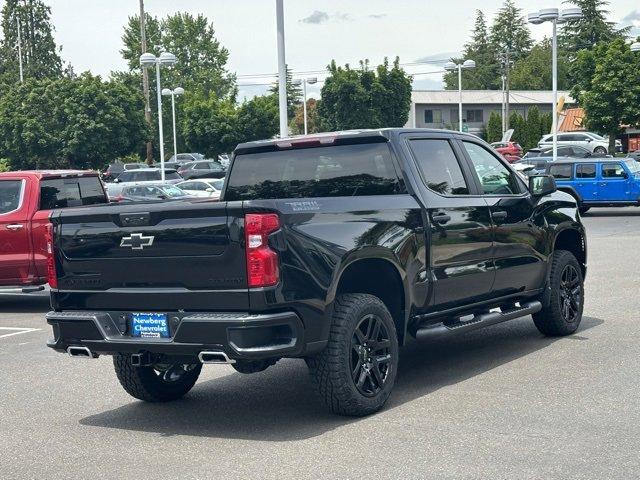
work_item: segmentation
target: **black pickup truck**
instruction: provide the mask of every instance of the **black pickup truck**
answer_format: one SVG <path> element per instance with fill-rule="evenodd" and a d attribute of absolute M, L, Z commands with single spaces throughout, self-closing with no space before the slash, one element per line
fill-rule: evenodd
<path fill-rule="evenodd" d="M 319 396 L 333 413 L 362 416 L 380 410 L 389 396 L 398 373 L 399 347 L 412 337 L 423 339 L 454 335 L 531 314 L 538 329 L 546 335 L 568 335 L 578 328 L 583 310 L 583 281 L 586 271 L 586 238 L 574 198 L 556 190 L 552 176 L 531 176 L 527 183 L 488 145 L 474 136 L 446 131 L 410 129 L 344 132 L 241 144 L 236 147 L 220 203 L 206 199 L 72 208 L 56 211 L 51 218 L 48 268 L 53 310 L 45 316 L 54 331 L 48 346 L 77 358 L 112 354 L 117 376 L 127 393 L 148 402 L 178 399 L 193 387 L 204 363 L 228 363 L 241 373 L 259 372 L 284 357 L 305 358 Z"/>

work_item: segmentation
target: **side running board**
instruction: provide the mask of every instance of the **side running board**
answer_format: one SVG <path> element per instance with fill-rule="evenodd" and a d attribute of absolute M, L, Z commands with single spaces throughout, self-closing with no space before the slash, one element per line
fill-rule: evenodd
<path fill-rule="evenodd" d="M 542 304 L 538 301 L 532 301 L 513 308 L 508 310 L 478 314 L 464 321 L 465 317 L 456 318 L 454 321 L 447 321 L 418 328 L 415 334 L 416 339 L 421 340 L 421 339 L 432 338 L 467 332 L 539 312 L 542 308 Z"/>

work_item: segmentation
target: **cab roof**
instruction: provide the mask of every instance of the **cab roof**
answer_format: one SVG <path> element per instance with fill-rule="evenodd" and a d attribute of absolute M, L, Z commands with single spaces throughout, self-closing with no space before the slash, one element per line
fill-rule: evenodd
<path fill-rule="evenodd" d="M 27 176 L 39 179 L 54 178 L 77 177 L 82 177 L 99 176 L 98 172 L 91 170 L 76 170 L 69 169 L 65 170 L 28 170 L 4 172 L 0 173 L 0 178 L 4 177 L 21 176 Z"/>

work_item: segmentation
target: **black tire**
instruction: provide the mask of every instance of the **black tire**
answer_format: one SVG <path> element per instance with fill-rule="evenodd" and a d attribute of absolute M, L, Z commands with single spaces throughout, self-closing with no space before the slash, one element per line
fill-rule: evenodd
<path fill-rule="evenodd" d="M 336 414 L 348 416 L 364 416 L 375 412 L 382 408 L 389 396 L 394 385 L 398 366 L 398 342 L 394 322 L 388 310 L 382 301 L 374 296 L 366 294 L 344 294 L 336 297 L 328 344 L 320 354 L 306 359 L 315 388 L 321 399 L 329 410 Z"/>
<path fill-rule="evenodd" d="M 579 206 L 579 212 L 580 214 L 584 214 L 588 212 L 589 211 L 591 207 Z"/>
<path fill-rule="evenodd" d="M 180 398 L 190 391 L 198 379 L 202 367 L 200 363 L 189 365 L 185 367 L 180 363 L 150 366 L 134 367 L 131 363 L 131 356 L 126 354 L 115 354 L 113 358 L 114 367 L 119 381 L 126 392 L 135 398 L 149 402 L 167 402 Z"/>
<path fill-rule="evenodd" d="M 594 149 L 594 153 L 601 154 L 605 154 L 607 153 L 607 149 L 603 147 L 599 146 Z"/>
<path fill-rule="evenodd" d="M 576 258 L 571 252 L 564 250 L 558 250 L 553 253 L 551 260 L 551 268 L 549 277 L 550 289 L 546 294 L 547 298 L 543 298 L 543 309 L 539 312 L 532 315 L 535 325 L 541 333 L 550 336 L 562 336 L 572 334 L 577 330 L 582 317 L 584 302 L 584 290 L 582 270 Z"/>

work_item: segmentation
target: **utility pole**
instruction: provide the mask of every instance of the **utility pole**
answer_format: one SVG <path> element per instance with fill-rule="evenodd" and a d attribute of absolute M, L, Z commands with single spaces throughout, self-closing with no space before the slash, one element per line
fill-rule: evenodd
<path fill-rule="evenodd" d="M 503 72 L 501 77 L 502 83 L 502 100 L 501 111 L 502 129 L 502 133 L 503 137 L 506 130 L 506 120 L 505 116 L 506 98 L 505 93 L 506 77 Z"/>
<path fill-rule="evenodd" d="M 16 14 L 17 34 L 17 48 L 19 60 L 19 75 L 20 83 L 23 83 L 24 79 L 23 74 L 22 49 L 21 40 L 21 30 L 20 19 Z"/>
<path fill-rule="evenodd" d="M 148 74 L 148 68 L 142 68 L 143 86 L 143 90 L 145 102 L 144 112 L 146 121 L 150 129 L 152 128 L 152 124 L 150 104 L 149 79 Z M 144 0 L 139 0 L 140 10 L 140 24 L 141 46 L 142 54 L 146 53 L 147 49 L 146 42 L 145 15 L 144 8 Z M 153 159 L 152 142 L 148 141 L 146 145 L 146 162 L 148 165 L 152 165 Z"/>
<path fill-rule="evenodd" d="M 510 62 L 511 64 L 510 55 L 510 51 L 508 47 L 505 52 L 505 131 L 509 128 L 510 92 Z"/>

